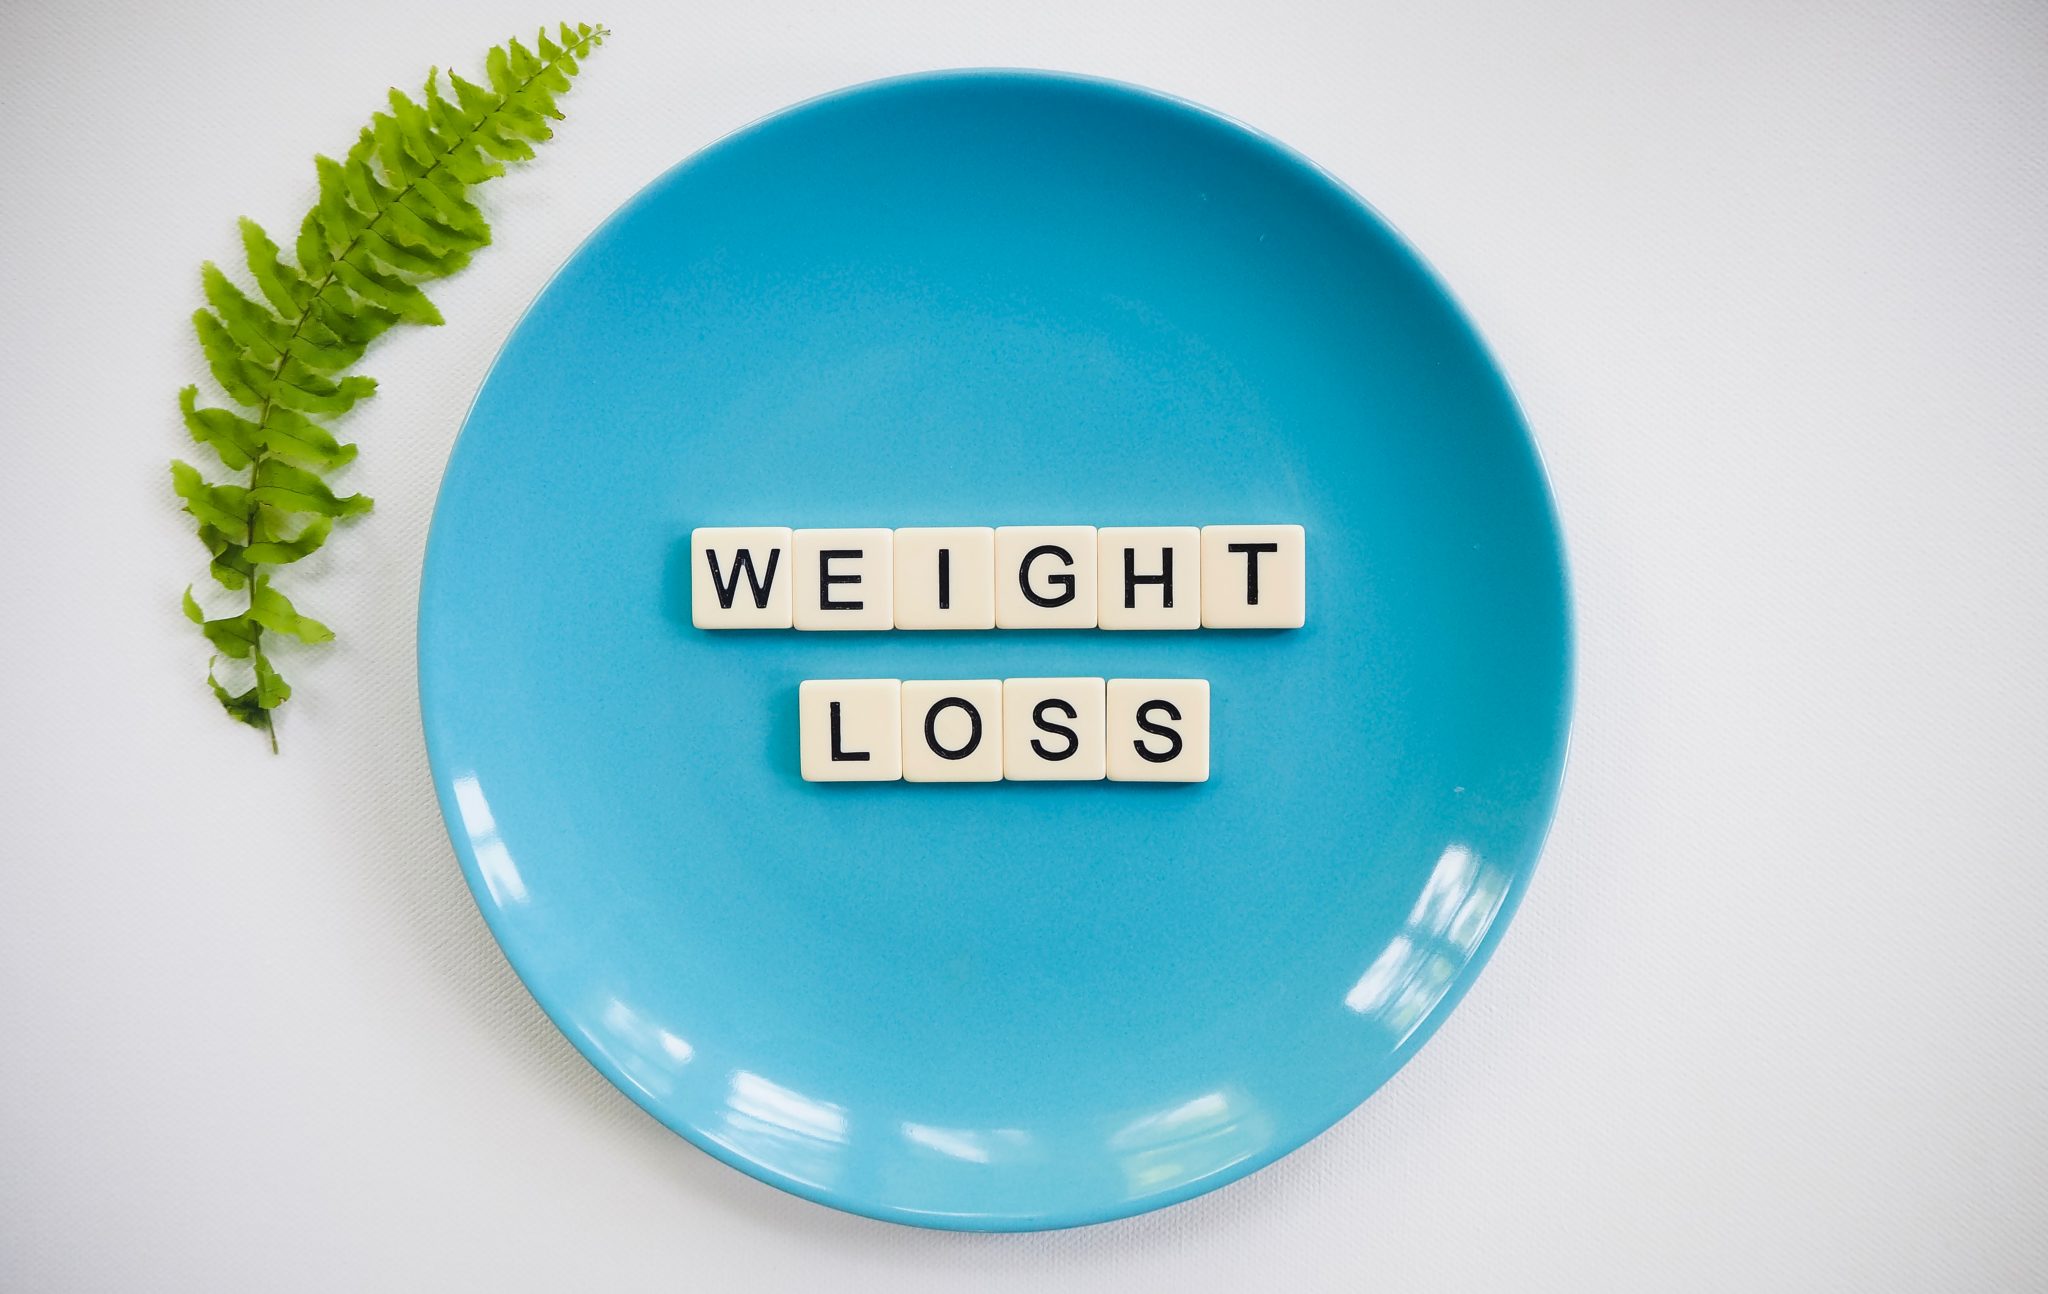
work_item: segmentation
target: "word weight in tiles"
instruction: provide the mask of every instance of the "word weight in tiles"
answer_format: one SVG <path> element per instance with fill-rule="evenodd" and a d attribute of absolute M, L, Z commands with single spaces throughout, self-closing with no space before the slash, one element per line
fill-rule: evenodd
<path fill-rule="evenodd" d="M 883 630 L 893 628 L 893 593 L 892 530 L 876 528 L 844 529 L 801 529 L 793 531 L 794 577 L 794 628 L 811 631 Z"/>
<path fill-rule="evenodd" d="M 1103 630 L 1192 630 L 1202 626 L 1201 530 L 1191 527 L 1111 527 L 1098 530 L 1098 624 Z"/>
<path fill-rule="evenodd" d="M 866 528 L 703 527 L 691 532 L 692 621 L 700 629 L 899 630 L 1073 629 L 1157 630 L 1301 628 L 1306 620 L 1306 541 L 1301 525 L 1234 525 L 1133 527 L 1053 526 Z"/>
<path fill-rule="evenodd" d="M 994 552 L 996 531 L 987 527 L 922 527 L 896 529 L 893 541 L 893 627 L 903 630 L 985 630 L 995 628 Z"/>
<path fill-rule="evenodd" d="M 1217 525 L 1203 528 L 1201 539 L 1203 581 L 1200 623 L 1209 629 L 1300 628 L 1306 623 L 1306 577 L 1304 529 L 1297 525 Z"/>
<path fill-rule="evenodd" d="M 1091 526 L 1000 526 L 995 533 L 996 626 L 1005 629 L 1095 628 L 1098 621 L 1097 574 L 1097 529 Z"/>
<path fill-rule="evenodd" d="M 793 625 L 793 582 L 789 574 L 792 531 L 785 527 L 698 528 L 691 534 L 692 622 L 699 629 L 790 629 Z"/>

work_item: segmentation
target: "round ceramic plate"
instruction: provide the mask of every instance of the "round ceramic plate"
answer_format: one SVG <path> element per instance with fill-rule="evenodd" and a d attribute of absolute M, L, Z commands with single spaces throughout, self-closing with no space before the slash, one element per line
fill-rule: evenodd
<path fill-rule="evenodd" d="M 593 1064 L 656 1118 L 724 1162 L 800 1196 L 879 1218 L 944 1228 L 1019 1229 L 1094 1223 L 1217 1188 L 1299 1146 L 1356 1106 L 1412 1054 L 1470 985 L 1527 883 L 1555 800 L 1569 713 L 1569 611 L 1560 542 L 1543 473 L 1504 379 L 1438 281 L 1356 196 L 1278 144 L 1194 106 L 1127 87 L 1052 75 L 976 72 L 892 80 L 801 105 L 741 132 L 670 171 L 626 205 L 560 271 L 510 338 L 477 399 L 446 472 L 426 560 L 420 630 L 421 704 L 438 791 L 463 868 L 496 937 L 539 1003 Z M 692 628 L 687 544 L 693 526 L 1125 525 L 1299 522 L 1307 533 L 1307 627 L 1284 632 L 713 633 Z M 797 688 L 803 678 L 1000 678 L 1013 676 L 1196 677 L 1212 684 L 1213 774 L 1207 783 L 809 784 L 798 775 Z"/>

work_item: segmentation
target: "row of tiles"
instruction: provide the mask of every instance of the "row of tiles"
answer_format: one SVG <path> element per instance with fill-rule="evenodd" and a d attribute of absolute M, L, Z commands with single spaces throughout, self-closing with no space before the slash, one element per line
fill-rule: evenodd
<path fill-rule="evenodd" d="M 1106 679 L 1082 677 L 932 681 L 881 679 L 808 680 L 799 687 L 801 773 L 812 782 L 888 781 L 934 782 L 1063 781 L 1199 782 L 1208 780 L 1210 757 L 1209 683 L 1201 679 Z"/>
<path fill-rule="evenodd" d="M 1157 630 L 1299 628 L 1305 623 L 1305 533 L 1297 524 L 1140 527 L 1051 526 L 803 529 L 772 527 L 705 527 L 692 531 L 692 615 L 700 629 L 912 630 L 1063 629 Z"/>

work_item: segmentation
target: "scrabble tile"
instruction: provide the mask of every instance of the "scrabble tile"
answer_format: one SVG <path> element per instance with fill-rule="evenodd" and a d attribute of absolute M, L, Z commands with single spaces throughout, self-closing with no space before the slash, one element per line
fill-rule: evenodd
<path fill-rule="evenodd" d="M 1201 622 L 1207 628 L 1299 628 L 1305 624 L 1305 535 L 1299 525 L 1213 525 L 1202 528 L 1202 589 Z"/>
<path fill-rule="evenodd" d="M 903 630 L 986 630 L 995 627 L 994 560 L 994 529 L 986 527 L 898 528 L 893 535 L 893 571 L 894 627 Z"/>
<path fill-rule="evenodd" d="M 793 624 L 792 531 L 785 527 L 701 527 L 691 533 L 691 591 L 693 624 L 700 629 L 789 629 Z"/>
<path fill-rule="evenodd" d="M 1107 777 L 1115 781 L 1195 782 L 1208 780 L 1210 756 L 1209 684 L 1201 679 L 1110 679 L 1107 684 Z"/>
<path fill-rule="evenodd" d="M 1091 628 L 1097 625 L 1097 568 L 1096 529 L 1091 526 L 1014 526 L 995 529 L 995 616 L 997 626 L 1006 629 Z"/>
<path fill-rule="evenodd" d="M 1098 530 L 1098 623 L 1103 630 L 1191 630 L 1201 627 L 1201 533 L 1196 527 L 1105 527 Z"/>
<path fill-rule="evenodd" d="M 1010 781 L 1071 781 L 1102 780 L 1106 774 L 1106 735 L 1105 680 L 1100 678 L 1011 678 L 1003 681 L 1003 776 Z"/>
<path fill-rule="evenodd" d="M 891 530 L 879 528 L 853 529 L 798 529 L 793 532 L 794 582 L 794 625 L 797 630 L 885 630 L 893 628 Z"/>
<path fill-rule="evenodd" d="M 849 680 L 806 680 L 799 687 L 800 763 L 803 780 L 817 782 L 892 781 L 902 777 L 900 700 L 902 684 L 895 679 L 853 679 Z"/>
<path fill-rule="evenodd" d="M 1002 685 L 999 680 L 904 681 L 901 690 L 901 742 L 905 780 L 916 782 L 984 782 L 1000 780 L 1003 776 Z"/>

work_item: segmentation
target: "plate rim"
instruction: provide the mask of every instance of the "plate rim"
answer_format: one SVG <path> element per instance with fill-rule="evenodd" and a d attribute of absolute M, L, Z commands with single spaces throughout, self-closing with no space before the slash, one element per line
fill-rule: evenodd
<path fill-rule="evenodd" d="M 1111 77 L 1023 66 L 964 66 L 891 75 L 831 89 L 760 115 L 687 154 L 633 192 L 580 240 L 538 287 L 509 329 L 471 396 L 442 467 L 421 559 L 415 635 L 415 673 L 420 728 L 441 820 L 471 896 L 497 948 L 525 990 L 553 1026 L 606 1081 L 671 1133 L 730 1168 L 785 1193 L 854 1216 L 918 1228 L 977 1233 L 1029 1233 L 1104 1224 L 1172 1207 L 1246 1178 L 1322 1137 L 1391 1082 L 1451 1016 L 1489 964 L 1548 848 L 1572 755 L 1577 716 L 1578 614 L 1569 545 L 1540 441 L 1504 366 L 1444 278 L 1394 223 L 1343 180 L 1281 140 L 1225 112 L 1179 95 Z M 1561 618 L 1558 755 L 1542 790 L 1541 822 L 1525 863 L 1513 870 L 1493 921 L 1425 1017 L 1391 1051 L 1384 1076 L 1340 1106 L 1303 1121 L 1307 1134 L 1281 1136 L 1251 1155 L 1157 1192 L 1093 1207 L 1050 1209 L 1031 1214 L 955 1213 L 897 1206 L 804 1182 L 730 1150 L 681 1120 L 673 1120 L 574 1025 L 574 1014 L 558 1009 L 549 990 L 533 981 L 507 939 L 460 821 L 444 753 L 427 718 L 428 571 L 448 486 L 448 470 L 481 400 L 515 338 L 557 281 L 586 251 L 683 173 L 783 120 L 856 97 L 945 82 L 1001 82 L 1083 89 L 1168 109 L 1207 125 L 1229 127 L 1285 166 L 1307 174 L 1344 201 L 1345 215 L 1389 243 L 1429 284 L 1497 379 L 1530 455 L 1556 562 Z"/>

